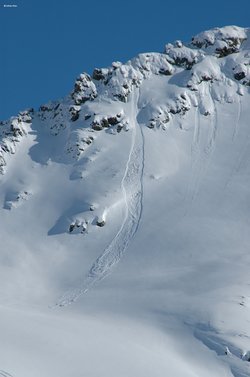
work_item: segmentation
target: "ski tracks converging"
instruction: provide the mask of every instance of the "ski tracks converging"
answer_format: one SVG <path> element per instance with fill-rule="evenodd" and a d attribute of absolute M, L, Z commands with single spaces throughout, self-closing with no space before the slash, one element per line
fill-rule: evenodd
<path fill-rule="evenodd" d="M 144 151 L 144 138 L 142 129 L 137 122 L 137 108 L 139 92 L 135 91 L 131 97 L 131 105 L 130 122 L 132 133 L 132 138 L 131 147 L 124 174 L 121 184 L 125 207 L 125 213 L 124 220 L 118 232 L 108 246 L 93 264 L 80 287 L 65 294 L 56 304 L 56 306 L 66 306 L 74 302 L 83 294 L 87 292 L 90 288 L 110 274 L 113 268 L 120 260 L 137 231 L 140 221 L 142 212 L 143 190 Z"/>

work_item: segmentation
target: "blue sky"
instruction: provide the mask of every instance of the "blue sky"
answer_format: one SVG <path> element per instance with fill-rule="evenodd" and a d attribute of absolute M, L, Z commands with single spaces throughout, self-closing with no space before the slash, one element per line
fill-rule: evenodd
<path fill-rule="evenodd" d="M 72 89 L 75 77 L 80 73 L 84 71 L 92 73 L 93 68 L 108 66 L 114 60 L 126 61 L 140 52 L 157 51 L 162 51 L 166 43 L 179 39 L 187 41 L 198 32 L 217 26 L 229 25 L 250 26 L 250 0 L 211 0 L 207 1 L 197 0 L 151 0 L 97 0 L 93 1 L 79 0 L 22 0 L 7 1 L 6 4 L 17 4 L 18 8 L 5 8 L 0 5 L 0 49 L 1 53 L 0 66 L 0 119 L 4 119 L 16 114 L 20 110 L 31 106 L 35 108 L 51 99 L 56 99 L 65 95 Z"/>

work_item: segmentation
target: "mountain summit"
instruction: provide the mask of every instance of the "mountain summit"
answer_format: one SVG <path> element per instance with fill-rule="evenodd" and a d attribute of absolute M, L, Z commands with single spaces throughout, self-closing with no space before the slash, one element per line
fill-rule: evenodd
<path fill-rule="evenodd" d="M 0 325 L 2 337 L 0 375 L 17 377 L 130 376 L 154 376 L 245 377 L 250 374 L 250 343 L 249 234 L 250 138 L 249 118 L 250 84 L 250 29 L 229 26 L 200 33 L 186 44 L 179 40 L 166 44 L 163 53 L 143 53 L 125 63 L 115 62 L 108 68 L 96 68 L 92 74 L 82 73 L 76 80 L 72 91 L 65 98 L 42 105 L 38 110 L 28 109 L 0 124 L 0 193 L 1 277 L 2 311 Z"/>

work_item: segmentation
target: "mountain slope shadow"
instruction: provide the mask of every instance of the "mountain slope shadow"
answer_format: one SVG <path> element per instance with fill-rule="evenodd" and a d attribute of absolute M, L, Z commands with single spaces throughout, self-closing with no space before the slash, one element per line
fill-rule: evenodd
<path fill-rule="evenodd" d="M 198 324 L 194 330 L 194 336 L 212 351 L 216 352 L 217 355 L 228 363 L 232 373 L 233 377 L 248 377 L 249 375 L 250 365 L 249 361 L 244 356 L 244 352 L 231 343 L 222 338 L 222 335 L 214 328 L 208 324 Z"/>
<path fill-rule="evenodd" d="M 90 205 L 87 203 L 77 200 L 72 206 L 62 213 L 62 214 L 57 220 L 53 227 L 49 230 L 47 234 L 50 236 L 61 234 L 69 232 L 69 229 L 72 222 L 80 213 L 80 217 L 83 217 L 83 213 L 88 212 L 89 212 Z"/>
<path fill-rule="evenodd" d="M 59 134 L 52 134 L 46 126 L 46 124 L 42 124 L 40 120 L 36 118 L 32 124 L 32 134 L 36 135 L 35 144 L 30 148 L 28 153 L 31 159 L 37 163 L 43 165 L 47 165 L 49 161 L 68 164 L 67 163 L 71 162 L 69 156 L 62 152 L 65 148 L 66 143 L 68 138 L 68 130 L 66 129 L 62 130 Z"/>

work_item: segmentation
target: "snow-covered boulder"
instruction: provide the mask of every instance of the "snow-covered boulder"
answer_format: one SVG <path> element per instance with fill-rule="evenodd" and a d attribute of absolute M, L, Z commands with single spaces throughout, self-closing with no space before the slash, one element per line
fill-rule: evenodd
<path fill-rule="evenodd" d="M 77 106 L 84 103 L 89 100 L 94 100 L 97 96 L 97 92 L 96 87 L 90 76 L 86 73 L 83 73 L 76 79 L 73 92 L 72 91 L 71 96 Z"/>
<path fill-rule="evenodd" d="M 191 67 L 199 61 L 202 55 L 200 51 L 199 50 L 195 50 L 186 46 L 179 42 L 175 45 L 168 43 L 165 47 L 165 53 L 168 57 L 169 62 L 175 65 L 186 68 L 187 69 L 191 69 Z"/>
<path fill-rule="evenodd" d="M 242 44 L 247 38 L 247 30 L 243 28 L 235 26 L 228 26 L 221 28 L 215 28 L 211 30 L 200 33 L 192 38 L 192 44 L 200 49 L 208 49 L 207 53 L 212 53 L 219 57 L 224 57 L 233 53 L 238 52 Z"/>

